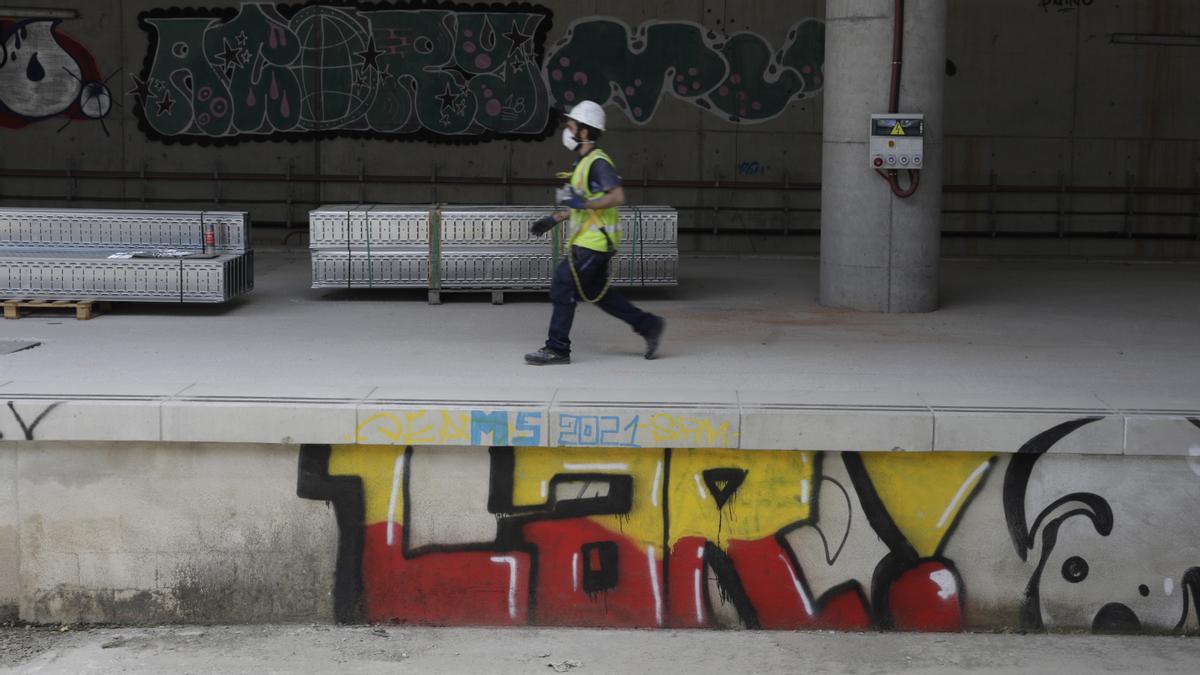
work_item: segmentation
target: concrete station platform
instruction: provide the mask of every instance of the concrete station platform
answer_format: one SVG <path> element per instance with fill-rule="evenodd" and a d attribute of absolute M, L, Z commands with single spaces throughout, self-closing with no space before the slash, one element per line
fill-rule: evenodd
<path fill-rule="evenodd" d="M 1179 440 L 1195 436 L 1187 417 L 1200 419 L 1200 265 L 1191 263 L 953 260 L 943 262 L 943 308 L 928 315 L 878 315 L 824 308 L 816 303 L 818 262 L 812 258 L 684 257 L 678 289 L 629 291 L 635 302 L 669 319 L 660 360 L 641 359 L 642 342 L 619 322 L 588 306 L 577 315 L 572 365 L 537 368 L 523 364 L 522 354 L 541 345 L 551 307 L 543 294 L 507 295 L 507 305 L 489 305 L 487 294 L 446 296 L 444 306 L 428 306 L 423 292 L 311 289 L 307 252 L 260 252 L 255 292 L 226 307 L 126 304 L 89 322 L 53 312 L 0 323 L 0 398 L 17 413 L 0 415 L 3 439 L 468 445 L 568 445 L 838 450 L 1016 450 L 1022 442 L 1061 420 L 1097 415 L 1105 419 L 1055 446 L 1056 452 L 1176 454 L 1198 451 Z M 41 425 L 36 418 L 51 404 L 59 409 Z M 18 352 L 22 339 L 42 344 Z"/>

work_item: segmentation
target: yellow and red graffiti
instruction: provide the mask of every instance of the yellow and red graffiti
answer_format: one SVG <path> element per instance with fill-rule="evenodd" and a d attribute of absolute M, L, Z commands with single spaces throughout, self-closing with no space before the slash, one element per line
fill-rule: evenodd
<path fill-rule="evenodd" d="M 498 447 L 464 448 L 347 445 L 305 447 L 301 470 L 307 461 L 322 481 L 341 481 L 341 492 L 306 495 L 339 500 L 339 509 L 357 505 L 362 536 L 349 538 L 343 522 L 342 575 L 336 592 L 358 598 L 342 602 L 340 619 L 445 624 L 511 624 L 696 627 L 722 625 L 771 628 L 884 626 L 953 629 L 961 625 L 961 594 L 952 563 L 937 557 L 943 541 L 991 467 L 991 457 L 977 454 L 904 455 L 872 454 L 692 449 Z M 821 526 L 818 499 L 823 486 L 822 462 L 844 462 L 867 522 L 845 523 L 888 545 L 875 579 L 854 579 L 813 590 L 803 567 L 818 559 L 794 548 L 788 533 Z M 456 477 L 474 475 L 475 488 L 454 489 Z M 455 523 L 469 520 L 479 533 L 465 537 Z M 431 483 L 445 484 L 430 497 Z"/>

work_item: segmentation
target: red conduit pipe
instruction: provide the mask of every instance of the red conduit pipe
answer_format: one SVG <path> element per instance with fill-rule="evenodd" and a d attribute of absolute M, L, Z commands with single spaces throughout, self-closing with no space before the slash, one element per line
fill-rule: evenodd
<path fill-rule="evenodd" d="M 903 40 L 903 26 L 904 0 L 894 0 L 893 25 L 893 37 L 890 86 L 888 114 L 898 114 L 899 102 L 899 91 L 901 76 Z"/>
<path fill-rule="evenodd" d="M 893 38 L 888 110 L 888 114 L 897 114 L 899 107 L 899 94 L 902 66 L 904 0 L 894 0 L 893 25 Z M 887 182 L 894 195 L 900 198 L 907 198 L 912 196 L 919 187 L 919 171 L 909 170 L 910 182 L 908 189 L 900 189 L 897 170 L 884 171 L 875 169 Z"/>

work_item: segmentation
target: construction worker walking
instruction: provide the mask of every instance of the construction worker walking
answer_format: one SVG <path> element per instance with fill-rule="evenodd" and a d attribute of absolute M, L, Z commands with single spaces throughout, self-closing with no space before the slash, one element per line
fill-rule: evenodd
<path fill-rule="evenodd" d="M 646 342 L 645 359 L 655 359 L 665 326 L 663 318 L 640 309 L 610 288 L 609 266 L 620 242 L 618 207 L 626 203 L 625 193 L 611 158 L 595 145 L 605 129 L 605 111 L 593 101 L 582 101 L 568 112 L 562 138 L 563 145 L 578 157 L 570 176 L 570 182 L 557 191 L 556 200 L 559 210 L 531 224 L 530 232 L 541 237 L 564 221 L 570 221 L 569 252 L 557 268 L 551 283 L 550 294 L 553 309 L 546 344 L 536 351 L 525 355 L 526 362 L 533 365 L 565 364 L 570 362 L 571 345 L 570 335 L 578 300 L 583 299 L 627 323 Z"/>

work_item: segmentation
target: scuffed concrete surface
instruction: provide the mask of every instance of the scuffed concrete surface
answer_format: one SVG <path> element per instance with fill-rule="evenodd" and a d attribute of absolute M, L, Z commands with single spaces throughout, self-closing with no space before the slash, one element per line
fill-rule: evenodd
<path fill-rule="evenodd" d="M 739 632 L 536 629 L 432 629 L 279 625 L 273 626 L 62 629 L 58 627 L 0 628 L 0 673 L 160 673 L 164 672 L 281 673 L 385 673 L 408 672 L 476 673 L 580 673 L 677 672 L 689 675 L 782 672 L 946 674 L 1050 672 L 1059 675 L 1092 675 L 1106 672 L 1193 673 L 1200 658 L 1200 640 L 1192 638 L 1124 637 L 1071 635 Z"/>
<path fill-rule="evenodd" d="M 930 314 L 886 315 L 827 308 L 817 305 L 817 259 L 688 257 L 681 261 L 679 288 L 633 290 L 629 296 L 640 306 L 666 317 L 669 323 L 659 361 L 641 359 L 642 343 L 624 324 L 590 307 L 581 308 L 575 322 L 572 365 L 550 370 L 525 366 L 522 355 L 543 343 L 550 310 L 545 293 L 511 295 L 504 306 L 492 306 L 481 296 L 447 296 L 445 306 L 428 306 L 421 291 L 312 289 L 309 256 L 264 252 L 256 260 L 256 290 L 224 307 L 120 304 L 98 320 L 79 322 L 48 313 L 0 324 L 0 338 L 40 340 L 43 346 L 2 357 L 0 394 L 29 390 L 170 395 L 204 386 L 232 395 L 307 396 L 348 395 L 377 387 L 402 390 L 412 397 L 500 395 L 522 387 L 592 387 L 632 392 L 767 389 L 843 392 L 972 393 L 975 406 L 1004 393 L 1020 395 L 1022 406 L 1061 405 L 1061 396 L 1118 394 L 1139 409 L 1156 408 L 1163 397 L 1198 406 L 1194 374 L 1200 370 L 1199 314 L 1200 266 L 1193 264 L 1137 264 L 1066 261 L 945 261 L 942 265 L 942 309 Z M 73 364 L 85 353 L 90 367 L 82 372 Z"/>
<path fill-rule="evenodd" d="M 193 444 L 80 444 L 43 442 L 23 445 L 20 450 L 21 538 L 21 619 L 37 622 L 79 622 L 130 623 L 191 622 L 271 623 L 333 619 L 331 586 L 337 538 L 332 508 L 324 502 L 298 499 L 295 492 L 297 452 L 296 446 Z"/>

